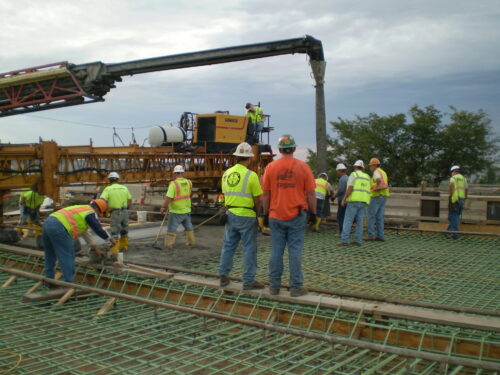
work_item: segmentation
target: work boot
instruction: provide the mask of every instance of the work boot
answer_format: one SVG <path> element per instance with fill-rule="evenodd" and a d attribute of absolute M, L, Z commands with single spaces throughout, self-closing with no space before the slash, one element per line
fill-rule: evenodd
<path fill-rule="evenodd" d="M 168 232 L 165 234 L 164 245 L 167 248 L 173 248 L 175 244 L 176 236 L 176 234 L 171 232 Z"/>
<path fill-rule="evenodd" d="M 253 290 L 264 289 L 264 285 L 263 284 L 256 281 L 253 282 L 249 284 L 244 284 L 243 286 L 243 290 Z"/>
<path fill-rule="evenodd" d="M 303 288 L 299 288 L 301 289 L 291 289 L 290 292 L 290 296 L 293 297 L 297 297 L 305 295 L 308 293 L 307 289 Z"/>
<path fill-rule="evenodd" d="M 343 242 L 341 242 L 336 245 L 338 246 L 349 246 L 349 243 Z"/>
<path fill-rule="evenodd" d="M 127 251 L 128 251 L 128 237 L 126 236 L 124 236 L 120 238 L 119 243 L 119 250 L 124 252 Z"/>
<path fill-rule="evenodd" d="M 314 231 L 319 233 L 320 231 L 320 226 L 322 219 L 322 218 L 317 217 L 316 220 L 314 227 Z"/>
<path fill-rule="evenodd" d="M 32 224 L 32 225 L 34 229 L 34 236 L 37 237 L 42 235 L 42 227 L 40 225 L 36 224 Z"/>
<path fill-rule="evenodd" d="M 269 288 L 269 291 L 270 295 L 279 295 L 280 291 L 280 289 L 278 288 Z"/>
<path fill-rule="evenodd" d="M 196 244 L 195 240 L 194 231 L 192 230 L 190 231 L 186 231 L 187 241 L 186 245 L 190 246 L 194 246 Z"/>
<path fill-rule="evenodd" d="M 376 239 L 372 237 L 366 237 L 362 240 L 367 241 L 375 241 Z"/>
<path fill-rule="evenodd" d="M 116 244 L 112 245 L 112 246 L 109 250 L 110 253 L 115 255 L 117 256 L 119 252 L 120 245 L 120 241 L 121 240 L 117 239 Z"/>
<path fill-rule="evenodd" d="M 220 286 L 221 288 L 225 287 L 229 285 L 230 281 L 229 277 L 225 276 L 226 275 L 221 275 L 220 278 Z"/>

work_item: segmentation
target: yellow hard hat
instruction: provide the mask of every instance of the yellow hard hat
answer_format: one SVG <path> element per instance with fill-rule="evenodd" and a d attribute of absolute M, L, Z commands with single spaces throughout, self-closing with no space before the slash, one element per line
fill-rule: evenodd
<path fill-rule="evenodd" d="M 369 163 L 370 167 L 372 165 L 379 165 L 381 164 L 379 159 L 377 158 L 372 158 Z"/>

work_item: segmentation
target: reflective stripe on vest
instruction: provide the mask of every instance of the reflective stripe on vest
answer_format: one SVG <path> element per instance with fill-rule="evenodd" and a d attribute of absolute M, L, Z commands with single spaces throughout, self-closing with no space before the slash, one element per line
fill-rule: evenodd
<path fill-rule="evenodd" d="M 187 180 L 189 185 L 189 189 L 188 194 L 182 195 L 181 194 L 181 188 L 179 182 L 176 180 L 173 181 L 176 191 L 175 196 L 172 200 L 175 202 L 177 202 L 190 199 L 191 194 L 192 184 L 190 180 Z"/>
<path fill-rule="evenodd" d="M 316 187 L 315 189 L 316 197 L 320 199 L 325 199 L 327 191 L 328 191 L 328 185 L 329 185 L 327 181 L 321 178 L 317 178 L 316 180 L 315 178 Z"/>
<path fill-rule="evenodd" d="M 370 189 L 372 193 L 371 194 L 372 197 L 379 196 L 389 196 L 388 183 L 387 173 L 380 168 L 377 168 L 374 172 L 378 171 L 381 177 L 382 181 L 379 185 L 377 182 L 372 176 L 370 180 L 371 184 Z"/>
<path fill-rule="evenodd" d="M 370 184 L 370 179 L 368 175 L 363 172 L 356 171 L 358 172 L 353 172 L 354 177 L 354 183 L 352 192 L 346 200 L 349 202 L 363 202 L 369 205 L 370 201 L 370 192 L 369 188 Z"/>
<path fill-rule="evenodd" d="M 251 170 L 247 170 L 243 180 L 241 191 L 237 192 L 227 192 L 223 194 L 226 196 L 236 196 L 252 198 L 252 194 L 250 193 L 245 193 L 248 183 L 250 176 L 252 172 Z"/>
<path fill-rule="evenodd" d="M 88 206 L 83 206 L 75 208 L 69 210 L 67 209 L 62 209 L 57 211 L 57 212 L 62 213 L 67 220 L 70 227 L 72 231 L 73 238 L 75 239 L 79 237 L 83 232 L 81 232 L 78 228 L 78 226 L 74 217 L 75 214 L 85 212 L 94 213 L 94 210 Z"/>

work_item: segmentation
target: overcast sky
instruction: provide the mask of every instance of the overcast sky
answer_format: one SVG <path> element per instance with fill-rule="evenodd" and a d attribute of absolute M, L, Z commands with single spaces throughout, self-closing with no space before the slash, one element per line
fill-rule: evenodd
<path fill-rule="evenodd" d="M 2 29 L 0 40 L 0 73 L 53 62 L 66 61 L 77 64 L 100 60 L 109 63 L 222 47 L 300 37 L 308 33 L 323 42 L 327 63 L 325 92 L 327 121 L 375 112 L 382 115 L 405 112 L 413 105 L 433 105 L 446 112 L 449 105 L 468 110 L 484 109 L 492 119 L 495 130 L 500 133 L 500 0 L 347 1 L 339 0 L 277 1 L 201 0 L 169 1 L 165 0 L 57 1 L 1 0 L 0 5 L 0 22 Z M 314 84 L 306 56 L 299 54 L 211 66 L 125 77 L 105 98 L 105 102 L 10 117 L 0 119 L 0 141 L 18 143 L 37 142 L 39 137 L 66 145 L 87 144 L 91 137 L 96 145 L 112 145 L 112 127 L 136 127 L 135 136 L 140 143 L 146 138 L 149 126 L 177 122 L 182 112 L 208 113 L 217 110 L 228 110 L 234 114 L 243 114 L 245 102 L 260 102 L 276 130 L 272 142 L 282 133 L 293 133 L 302 150 L 315 147 L 314 116 Z M 119 129 L 118 134 L 127 144 L 131 139 L 131 130 Z M 104 125 L 105 129 L 82 125 Z"/>

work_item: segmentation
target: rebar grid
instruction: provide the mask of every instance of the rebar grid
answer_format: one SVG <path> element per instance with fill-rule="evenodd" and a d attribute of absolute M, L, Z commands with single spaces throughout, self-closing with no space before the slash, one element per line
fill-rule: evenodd
<path fill-rule="evenodd" d="M 143 305 L 124 300 L 118 300 L 117 306 L 94 322 L 92 318 L 106 300 L 102 295 L 84 299 L 74 299 L 59 307 L 52 303 L 22 303 L 21 297 L 33 284 L 31 280 L 19 279 L 16 283 L 0 291 L 2 313 L 0 317 L 0 350 L 9 350 L 23 355 L 24 359 L 16 373 L 23 374 L 165 374 L 321 374 L 422 374 L 450 374 L 456 371 L 465 374 L 476 374 L 476 370 L 455 366 L 449 366 L 430 361 L 404 358 L 399 356 L 339 345 L 330 345 L 318 340 L 301 338 L 290 335 L 265 332 L 261 330 L 240 325 Z M 0 370 L 7 371 L 15 362 L 13 356 L 0 353 Z M 8 278 L 0 273 L 0 283 Z M 484 370 L 481 374 L 491 374 Z"/>
<path fill-rule="evenodd" d="M 349 337 L 356 335 L 362 339 L 394 345 L 415 347 L 413 342 L 420 342 L 418 350 L 455 355 L 456 354 L 478 359 L 497 358 L 496 354 L 489 352 L 493 346 L 497 352 L 500 342 L 500 338 L 498 334 L 481 331 L 420 323 L 406 320 L 366 316 L 361 313 L 351 313 L 339 310 L 333 311 L 331 309 L 284 303 L 258 298 L 250 297 L 242 294 L 224 295 L 210 289 L 172 281 L 145 280 L 126 275 L 107 275 L 89 268 L 79 267 L 79 272 L 87 282 L 87 285 L 98 287 L 104 285 L 105 289 L 120 288 L 120 292 L 151 298 L 154 290 L 155 296 L 163 296 L 162 300 L 171 303 L 232 316 L 266 322 L 270 319 L 274 319 L 273 323 L 318 332 L 328 332 Z M 35 257 L 28 258 L 10 253 L 5 259 L 0 256 L 0 263 L 7 264 L 18 261 L 22 269 L 36 269 L 35 265 L 42 261 Z"/>
<path fill-rule="evenodd" d="M 318 288 L 344 290 L 349 292 L 420 301 L 444 305 L 475 308 L 485 310 L 500 310 L 500 238 L 483 238 L 475 236 L 463 236 L 456 241 L 437 234 L 422 234 L 407 232 L 386 232 L 386 242 L 363 242 L 362 246 L 340 247 L 336 245 L 339 240 L 335 229 L 326 229 L 319 233 L 307 233 L 303 253 L 303 269 L 305 285 Z M 258 253 L 258 268 L 257 279 L 267 280 L 270 245 L 266 247 L 260 247 Z M 198 264 L 193 264 L 190 268 L 218 273 L 218 259 Z M 240 276 L 242 272 L 242 254 L 239 250 L 235 255 L 232 275 Z M 288 262 L 285 258 L 285 269 L 282 282 L 288 283 Z"/>

